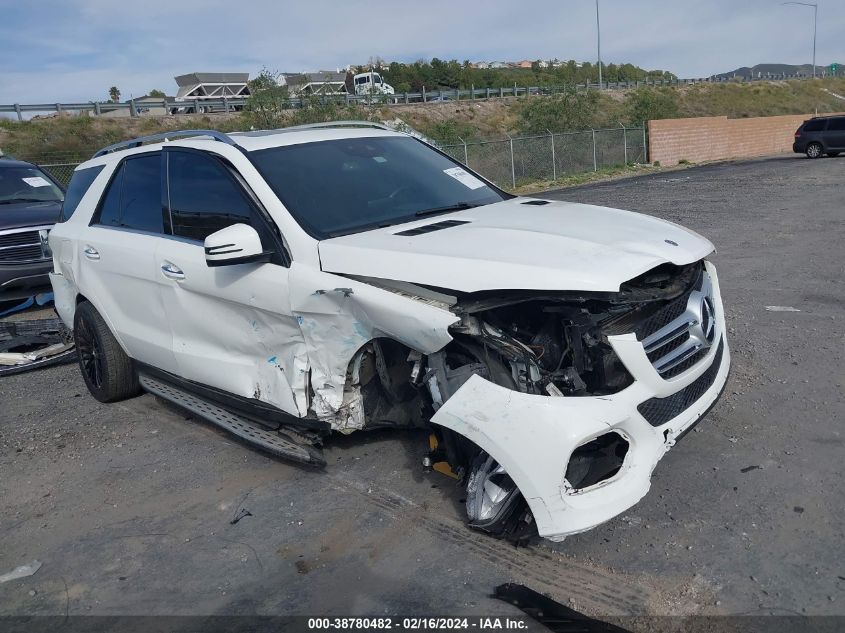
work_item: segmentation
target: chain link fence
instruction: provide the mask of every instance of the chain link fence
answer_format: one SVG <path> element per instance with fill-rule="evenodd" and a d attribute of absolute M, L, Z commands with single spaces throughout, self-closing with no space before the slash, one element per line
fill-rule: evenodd
<path fill-rule="evenodd" d="M 440 146 L 443 151 L 503 188 L 514 188 L 537 181 L 553 181 L 564 176 L 638 163 L 646 162 L 646 137 L 643 127 L 622 127 L 602 129 L 514 137 L 498 140 L 483 140 Z M 67 185 L 76 166 L 89 157 L 76 155 L 55 153 L 20 158 L 37 164 L 63 185 Z"/>
<path fill-rule="evenodd" d="M 563 176 L 638 163 L 646 162 L 647 144 L 644 127 L 625 127 L 621 125 L 617 128 L 601 129 L 506 138 L 493 141 L 477 141 L 441 146 L 443 151 L 503 188 L 515 188 L 535 181 L 553 181 Z"/>
<path fill-rule="evenodd" d="M 68 185 L 73 172 L 79 162 L 69 162 L 67 163 L 41 163 L 38 165 L 40 168 L 51 176 L 64 187 Z"/>

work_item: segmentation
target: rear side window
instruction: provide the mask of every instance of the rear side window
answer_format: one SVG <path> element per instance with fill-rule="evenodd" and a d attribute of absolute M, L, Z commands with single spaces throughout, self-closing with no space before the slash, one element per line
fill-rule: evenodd
<path fill-rule="evenodd" d="M 825 125 L 827 121 L 823 119 L 814 119 L 816 120 L 811 120 L 804 124 L 803 131 L 808 132 L 813 132 L 822 131 L 825 129 Z"/>
<path fill-rule="evenodd" d="M 156 233 L 164 233 L 164 228 L 161 189 L 161 154 L 153 154 L 125 160 L 118 168 L 117 172 L 109 184 L 101 201 L 98 214 L 93 223 Z"/>
<path fill-rule="evenodd" d="M 121 164 L 108 186 L 102 199 L 99 210 L 99 216 L 94 223 L 109 226 L 120 226 L 120 206 L 123 183 L 124 165 Z"/>
<path fill-rule="evenodd" d="M 845 131 L 845 117 L 840 118 L 830 119 L 828 127 L 828 131 Z"/>
<path fill-rule="evenodd" d="M 120 223 L 122 227 L 151 232 L 163 233 L 163 220 L 161 198 L 161 160 L 159 154 L 135 159 L 127 160 L 124 165 L 122 200 L 121 205 L 122 210 Z"/>
<path fill-rule="evenodd" d="M 252 224 L 252 206 L 240 187 L 221 163 L 212 157 L 192 152 L 169 151 L 168 156 L 168 184 L 170 213 L 174 235 L 202 242 L 208 235 L 236 223 Z"/>
<path fill-rule="evenodd" d="M 67 189 L 59 221 L 63 222 L 67 220 L 72 216 L 79 204 L 82 198 L 88 190 L 96 177 L 103 171 L 105 165 L 101 165 L 78 170 L 74 171 Z"/>

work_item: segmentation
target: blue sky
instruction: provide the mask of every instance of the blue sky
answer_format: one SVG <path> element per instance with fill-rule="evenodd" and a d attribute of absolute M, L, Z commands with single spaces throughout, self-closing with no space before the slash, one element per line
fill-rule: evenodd
<path fill-rule="evenodd" d="M 595 58 L 595 0 L 536 0 L 532 2 L 460 0 L 281 1 L 277 0 L 0 0 L 0 103 L 66 102 L 105 99 L 110 85 L 118 85 L 124 98 L 142 95 L 155 87 L 175 94 L 174 75 L 197 71 L 247 71 L 254 75 L 263 67 L 286 72 L 337 68 L 378 56 L 388 60 L 407 61 L 435 56 L 445 59 L 496 60 L 551 58 L 590 60 Z M 602 55 L 604 62 L 631 62 L 647 68 L 667 69 L 681 76 L 705 76 L 760 62 L 810 63 L 812 50 L 812 9 L 763 0 L 600 0 L 602 19 Z M 820 0 L 817 62 L 845 61 L 845 0 Z"/>

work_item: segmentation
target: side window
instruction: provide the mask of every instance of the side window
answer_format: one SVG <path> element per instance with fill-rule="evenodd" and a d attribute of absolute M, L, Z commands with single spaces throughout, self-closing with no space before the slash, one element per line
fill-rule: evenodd
<path fill-rule="evenodd" d="M 828 127 L 828 131 L 845 131 L 845 117 L 841 117 L 843 118 L 838 118 L 830 119 Z"/>
<path fill-rule="evenodd" d="M 117 172 L 113 177 L 106 190 L 100 204 L 98 215 L 94 220 L 95 223 L 107 226 L 120 226 L 120 206 L 121 194 L 123 186 L 124 170 L 124 163 L 117 168 Z"/>
<path fill-rule="evenodd" d="M 239 186 L 221 163 L 212 157 L 192 152 L 170 151 L 168 159 L 168 183 L 170 210 L 173 234 L 202 242 L 208 235 L 233 224 L 240 223 L 255 225 L 252 221 L 252 206 Z"/>
<path fill-rule="evenodd" d="M 803 131 L 810 132 L 822 131 L 825 128 L 826 120 L 822 119 L 815 119 L 807 122 L 804 126 Z"/>
<path fill-rule="evenodd" d="M 161 197 L 161 154 L 157 153 L 126 159 L 118 167 L 101 200 L 98 211 L 93 219 L 92 224 L 133 229 L 157 233 L 164 233 L 163 211 Z"/>
<path fill-rule="evenodd" d="M 79 169 L 73 172 L 65 197 L 59 222 L 65 222 L 73 215 L 81 200 L 90 187 L 94 180 L 104 168 L 104 166 L 97 166 L 84 169 Z"/>
<path fill-rule="evenodd" d="M 163 233 L 163 219 L 161 197 L 161 159 L 160 154 L 155 154 L 127 160 L 123 168 L 123 184 L 120 226 L 127 228 L 158 233 Z"/>

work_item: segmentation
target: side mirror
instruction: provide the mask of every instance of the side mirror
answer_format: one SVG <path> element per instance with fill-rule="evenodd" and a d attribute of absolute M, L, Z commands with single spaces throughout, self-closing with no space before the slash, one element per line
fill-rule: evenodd
<path fill-rule="evenodd" d="M 257 262 L 264 262 L 269 261 L 272 254 L 264 251 L 257 231 L 251 226 L 239 223 L 220 230 L 206 237 L 204 244 L 206 262 L 209 267 L 223 266 Z"/>

